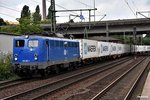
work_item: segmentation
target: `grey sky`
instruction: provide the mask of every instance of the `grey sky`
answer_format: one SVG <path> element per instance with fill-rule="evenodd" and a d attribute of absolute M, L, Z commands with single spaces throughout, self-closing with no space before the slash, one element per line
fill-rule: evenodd
<path fill-rule="evenodd" d="M 150 5 L 150 0 L 147 0 L 147 5 Z"/>
<path fill-rule="evenodd" d="M 97 21 L 101 19 L 102 18 L 101 14 L 102 15 L 106 14 L 107 16 L 102 20 L 110 20 L 123 19 L 136 18 L 136 16 L 132 12 L 136 13 L 136 11 L 150 11 L 150 0 L 95 0 L 96 4 L 96 8 L 98 9 L 96 12 L 96 19 Z M 15 19 L 20 17 L 20 13 L 22 8 L 24 5 L 28 5 L 29 6 L 32 13 L 35 11 L 36 5 L 40 5 L 41 13 L 42 14 L 41 0 L 0 0 L 0 17 L 1 17 L 5 20 L 12 21 L 16 21 Z M 67 9 L 72 9 L 93 8 L 94 6 L 94 0 L 55 0 L 56 4 L 56 10 L 65 10 L 59 6 L 61 6 L 66 8 Z M 56 15 L 61 17 L 57 17 L 57 22 L 67 22 L 69 19 L 69 14 L 76 14 L 80 15 L 80 12 L 68 12 L 66 13 L 56 13 L 58 14 Z M 86 19 L 84 20 L 88 21 L 88 12 L 82 12 L 82 14 Z M 50 4 L 51 3 L 47 1 L 47 9 Z M 75 21 L 80 21 L 80 19 L 79 18 L 75 18 Z M 6 8 L 8 7 L 15 10 L 15 11 Z M 138 15 L 138 17 L 142 17 L 143 16 Z M 133 12 L 131 11 L 132 8 Z M 127 4 L 128 2 L 129 6 Z M 130 5 L 131 9 L 129 7 Z M 94 13 L 92 12 L 91 12 L 92 14 Z M 87 5 L 84 5 L 85 4 Z M 93 21 L 93 18 L 92 19 Z"/>

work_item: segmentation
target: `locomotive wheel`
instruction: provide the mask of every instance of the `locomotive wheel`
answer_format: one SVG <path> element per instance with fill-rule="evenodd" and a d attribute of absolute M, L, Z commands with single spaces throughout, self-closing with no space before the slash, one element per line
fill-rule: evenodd
<path fill-rule="evenodd" d="M 61 67 L 57 66 L 55 68 L 55 73 L 58 74 L 60 73 L 60 68 Z"/>
<path fill-rule="evenodd" d="M 41 69 L 40 72 L 41 77 L 47 77 L 49 74 L 47 70 L 45 69 Z"/>

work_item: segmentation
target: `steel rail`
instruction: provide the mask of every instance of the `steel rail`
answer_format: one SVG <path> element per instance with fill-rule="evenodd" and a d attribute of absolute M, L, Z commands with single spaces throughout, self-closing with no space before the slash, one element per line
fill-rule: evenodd
<path fill-rule="evenodd" d="M 111 67 L 103 69 L 104 70 L 100 69 L 98 71 L 98 68 L 92 69 L 93 70 L 88 70 L 88 71 L 75 74 L 71 76 L 69 76 L 63 79 L 58 80 L 52 83 L 48 83 L 43 85 L 44 86 L 40 86 L 36 88 L 28 90 L 24 92 L 19 93 L 2 99 L 5 100 L 9 100 L 20 97 L 24 96 L 28 94 L 32 94 L 31 93 L 39 90 L 44 88 L 51 87 L 47 93 L 43 93 L 42 95 L 42 93 L 38 96 L 31 98 L 34 99 L 35 99 L 43 97 L 43 96 L 51 93 L 67 86 L 77 82 L 81 80 L 86 79 L 88 77 L 90 77 L 104 71 L 114 67 L 115 66 L 116 66 L 123 63 L 124 62 L 125 62 L 130 59 L 124 59 L 124 60 L 117 63 L 115 62 L 113 66 L 111 62 L 111 64 L 104 65 L 103 67 L 99 67 L 101 68 L 105 67 L 109 65 L 111 66 Z M 65 81 L 70 81 L 68 82 L 66 83 L 68 84 L 64 84 Z M 75 80 L 73 79 L 78 78 Z M 82 77 L 82 78 L 80 77 L 81 75 Z"/>
<path fill-rule="evenodd" d="M 150 63 L 150 60 L 145 67 L 140 73 L 136 79 L 132 86 L 125 97 L 124 100 L 130 100 L 130 98 L 133 92 L 140 80 L 144 73 L 146 69 Z"/>
<path fill-rule="evenodd" d="M 9 88 L 20 85 L 25 84 L 31 82 L 39 80 L 37 79 L 31 79 L 27 80 L 23 79 L 19 79 L 12 81 L 4 83 L 6 82 L 4 82 L 2 86 L 0 84 L 0 91 L 5 89 L 8 88 Z"/>
<path fill-rule="evenodd" d="M 99 98 L 100 98 L 108 91 L 113 87 L 123 78 L 131 71 L 143 61 L 144 61 L 145 58 L 144 58 L 137 63 L 132 66 L 134 67 L 132 67 L 124 73 L 119 77 L 116 79 L 110 84 L 96 95 L 90 100 L 99 100 Z"/>

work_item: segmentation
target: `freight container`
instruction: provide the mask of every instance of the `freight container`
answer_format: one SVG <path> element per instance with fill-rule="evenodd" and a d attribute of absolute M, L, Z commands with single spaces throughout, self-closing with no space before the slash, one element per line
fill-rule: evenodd
<path fill-rule="evenodd" d="M 80 55 L 81 59 L 95 58 L 98 57 L 99 52 L 98 49 L 98 41 L 92 40 L 83 39 L 79 39 L 80 43 Z"/>
<path fill-rule="evenodd" d="M 110 54 L 110 43 L 108 42 L 98 42 L 99 53 L 99 57 L 105 56 L 109 56 Z"/>

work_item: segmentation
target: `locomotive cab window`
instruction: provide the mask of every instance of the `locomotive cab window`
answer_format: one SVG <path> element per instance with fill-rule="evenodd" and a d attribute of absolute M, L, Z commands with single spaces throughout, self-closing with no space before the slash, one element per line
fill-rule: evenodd
<path fill-rule="evenodd" d="M 28 43 L 28 47 L 33 48 L 34 47 L 38 47 L 38 40 L 29 40 Z"/>
<path fill-rule="evenodd" d="M 25 41 L 23 40 L 16 40 L 15 44 L 17 48 L 18 47 L 24 47 Z"/>

